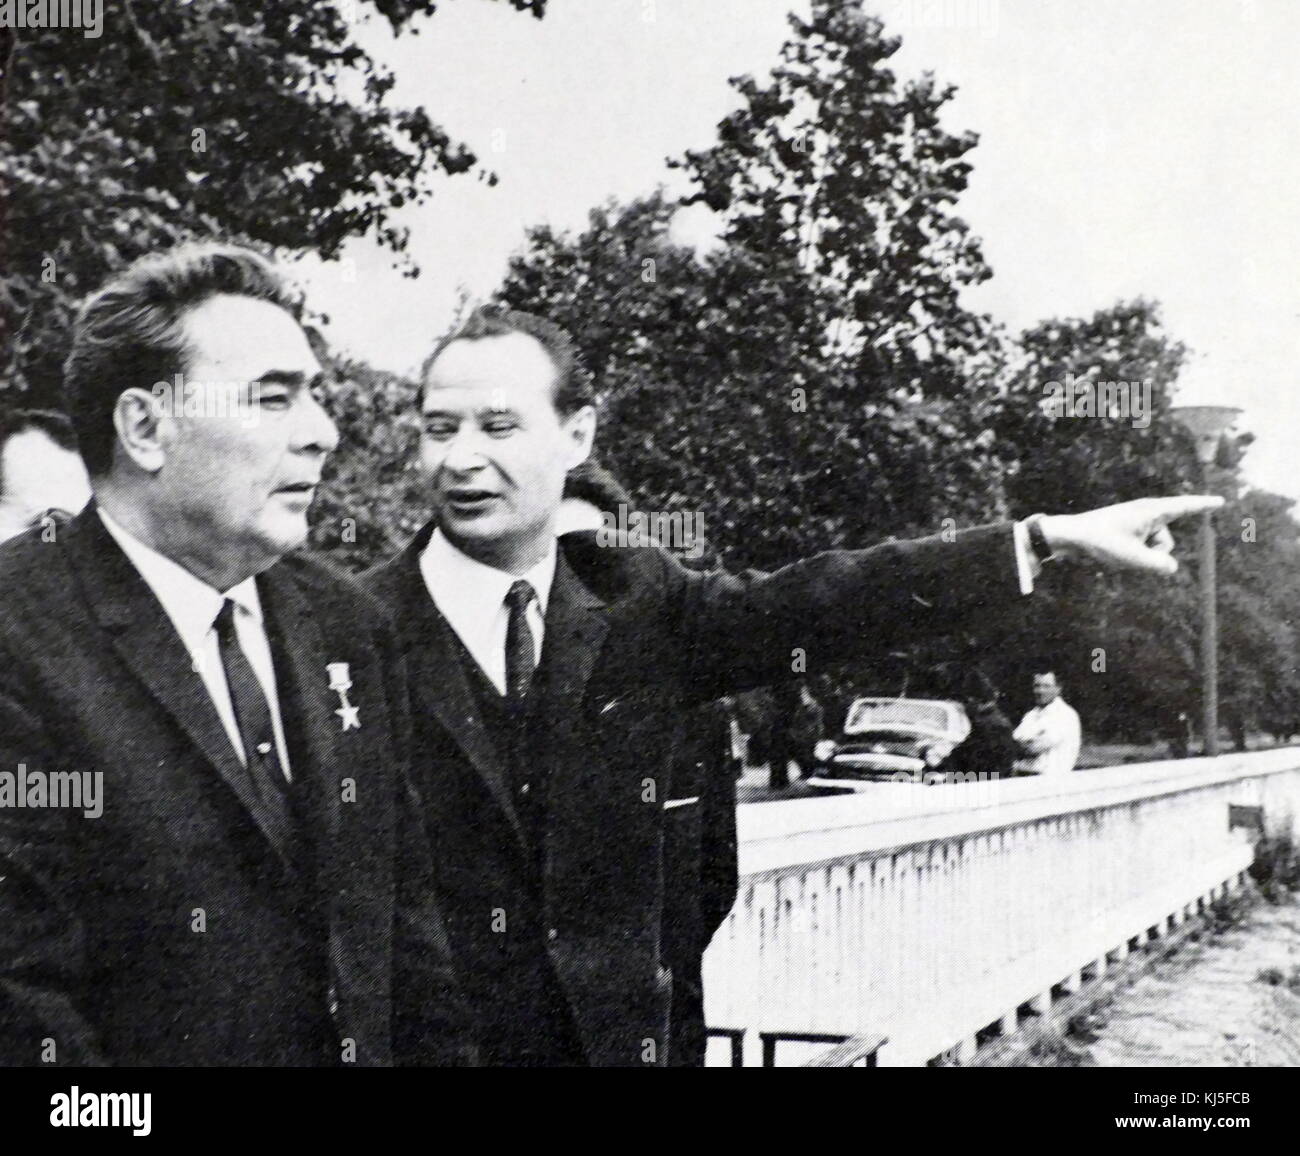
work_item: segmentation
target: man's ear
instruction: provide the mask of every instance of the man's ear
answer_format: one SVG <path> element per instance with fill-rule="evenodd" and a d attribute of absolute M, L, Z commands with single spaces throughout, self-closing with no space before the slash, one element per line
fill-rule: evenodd
<path fill-rule="evenodd" d="M 150 473 L 157 473 L 165 463 L 167 430 L 163 428 L 173 421 L 166 395 L 132 387 L 120 394 L 114 406 L 113 420 L 120 448 L 138 468 Z"/>
<path fill-rule="evenodd" d="M 566 459 L 566 470 L 571 470 L 588 458 L 592 450 L 596 426 L 596 411 L 594 406 L 588 405 L 580 408 L 564 419 L 564 427 L 570 441 L 570 452 Z"/>

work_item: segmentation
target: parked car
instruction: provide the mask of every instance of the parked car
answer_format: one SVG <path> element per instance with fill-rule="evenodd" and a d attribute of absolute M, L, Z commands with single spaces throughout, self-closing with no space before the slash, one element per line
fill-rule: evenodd
<path fill-rule="evenodd" d="M 814 786 L 857 789 L 874 781 L 936 782 L 946 778 L 946 766 L 954 751 L 970 735 L 971 723 L 961 703 L 945 700 L 864 697 L 854 700 L 838 738 L 822 740 L 813 751 L 817 766 L 807 782 Z"/>

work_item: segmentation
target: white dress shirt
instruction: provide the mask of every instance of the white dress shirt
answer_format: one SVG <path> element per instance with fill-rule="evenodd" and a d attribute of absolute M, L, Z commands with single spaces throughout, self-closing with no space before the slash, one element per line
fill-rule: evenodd
<path fill-rule="evenodd" d="M 174 626 L 208 692 L 236 754 L 246 766 L 247 760 L 235 715 L 218 644 L 215 621 L 227 597 L 235 604 L 234 619 L 238 641 L 259 681 L 268 701 L 280 765 L 287 779 L 291 777 L 280 712 L 274 670 L 255 578 L 248 578 L 222 594 L 179 565 L 138 540 L 99 507 L 101 521 L 155 595 Z"/>
<path fill-rule="evenodd" d="M 1052 774 L 1072 771 L 1079 755 L 1081 743 L 1081 727 L 1078 713 L 1059 696 L 1045 706 L 1031 708 L 1013 733 L 1013 739 L 1025 746 L 1030 755 L 1017 761 L 1017 768 L 1040 774 Z"/>
<path fill-rule="evenodd" d="M 557 563 L 557 549 L 553 539 L 544 557 L 526 573 L 518 575 L 490 567 L 467 556 L 448 541 L 440 530 L 435 530 L 420 557 L 420 571 L 432 600 L 486 676 L 504 697 L 506 690 L 505 649 L 508 620 L 506 596 L 513 583 L 522 579 L 531 585 L 536 595 L 524 612 L 534 641 L 535 661 L 541 662 L 545 615 Z"/>

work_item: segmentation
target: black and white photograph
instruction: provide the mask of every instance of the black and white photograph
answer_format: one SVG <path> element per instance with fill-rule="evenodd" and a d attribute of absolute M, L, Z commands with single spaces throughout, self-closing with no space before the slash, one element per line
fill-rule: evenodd
<path fill-rule="evenodd" d="M 1290 1114 L 1274 1074 L 1300 1065 L 1300 237 L 1300 5 L 1269 0 L 0 0 L 0 1068 L 0 1113 L 38 1126 L 163 1140 L 227 1127 L 204 1102 L 318 1103 L 362 1087 L 394 1127 L 452 1093 L 443 1075 L 330 1076 L 318 1069 L 858 1067 L 869 1101 L 945 1125 L 1066 1100 L 1077 1136 L 1237 1131 Z M 1040 1075 L 938 1075 L 932 1068 L 1040 1069 Z"/>

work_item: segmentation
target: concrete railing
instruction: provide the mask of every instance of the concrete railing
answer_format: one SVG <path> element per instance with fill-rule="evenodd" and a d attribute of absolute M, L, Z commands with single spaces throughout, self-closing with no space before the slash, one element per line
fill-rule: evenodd
<path fill-rule="evenodd" d="M 959 1058 L 970 1058 L 978 1031 L 998 1022 L 1013 1028 L 1020 1004 L 1050 1002 L 1053 986 L 1071 990 L 1086 967 L 1092 975 L 1126 953 L 1132 939 L 1162 932 L 1240 881 L 1253 856 L 1254 832 L 1230 824 L 1229 805 L 1237 822 L 1262 815 L 1268 832 L 1300 834 L 1300 748 L 1109 768 L 1050 779 L 1026 778 L 952 785 L 880 784 L 863 794 L 746 805 L 739 809 L 741 893 L 704 959 L 706 1017 L 710 1026 L 746 1029 L 746 1063 L 756 1063 L 757 1034 L 764 1031 L 888 1036 L 879 1064 L 916 1066 L 953 1049 Z"/>

